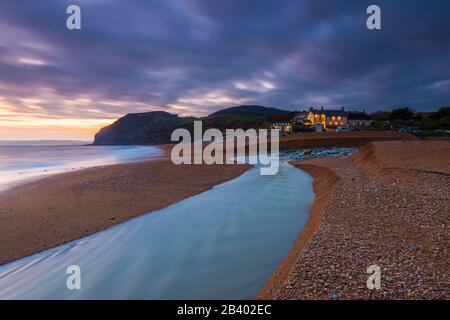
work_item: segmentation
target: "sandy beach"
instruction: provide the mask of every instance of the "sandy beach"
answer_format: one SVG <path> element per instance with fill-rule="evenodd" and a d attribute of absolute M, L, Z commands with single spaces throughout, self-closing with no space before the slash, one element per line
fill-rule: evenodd
<path fill-rule="evenodd" d="M 53 176 L 24 185 L 0 194 L 0 264 L 8 262 L 105 229 L 111 226 L 146 213 L 153 211 L 205 191 L 216 185 L 237 177 L 251 167 L 247 165 L 174 165 L 168 158 L 137 163 L 114 165 L 89 169 Z"/>
<path fill-rule="evenodd" d="M 150 161 L 93 168 L 52 176 L 29 183 L 0 194 L 0 264 L 8 262 L 102 230 L 140 215 L 156 210 L 207 190 L 216 185 L 235 178 L 251 167 L 247 165 L 186 165 L 176 166 L 171 163 L 169 156 L 172 145 L 159 145 L 164 152 L 159 158 Z M 373 140 L 385 140 L 414 139 L 412 135 L 387 132 L 334 132 L 315 135 L 311 133 L 281 137 L 280 149 L 295 147 L 300 148 L 324 147 L 328 145 L 357 146 Z"/>
<path fill-rule="evenodd" d="M 325 133 L 324 140 L 306 135 L 283 137 L 282 141 L 305 147 L 322 147 L 334 140 L 334 145 L 356 146 L 365 141 L 369 142 L 358 152 L 350 157 L 314 159 L 303 161 L 290 161 L 293 165 L 311 174 L 316 198 L 309 218 L 289 253 L 266 283 L 258 295 L 258 299 L 450 299 L 448 280 L 450 267 L 448 256 L 450 207 L 450 143 L 446 141 L 420 141 L 409 135 L 389 133 L 385 135 L 374 133 L 367 134 Z M 216 185 L 239 176 L 249 169 L 250 165 L 173 165 L 168 157 L 172 146 L 161 146 L 165 154 L 160 158 L 141 162 L 98 167 L 52 176 L 20 186 L 0 194 L 0 265 L 14 260 L 102 230 L 140 215 L 151 212 L 205 191 Z M 381 290 L 368 290 L 366 286 L 367 275 L 366 268 L 372 265 L 380 266 L 382 273 Z M 390 139 L 395 141 L 369 141 Z"/>
<path fill-rule="evenodd" d="M 450 299 L 450 287 L 448 283 L 450 266 L 448 252 L 449 245 L 450 195 L 450 143 L 446 141 L 410 141 L 406 142 L 375 142 L 366 146 L 353 156 L 345 158 L 327 158 L 292 162 L 296 166 L 313 175 L 316 200 L 309 221 L 301 233 L 289 255 L 275 272 L 260 293 L 259 299 Z M 366 285 L 367 275 L 366 268 L 374 264 L 381 268 L 381 290 L 369 290 Z"/>

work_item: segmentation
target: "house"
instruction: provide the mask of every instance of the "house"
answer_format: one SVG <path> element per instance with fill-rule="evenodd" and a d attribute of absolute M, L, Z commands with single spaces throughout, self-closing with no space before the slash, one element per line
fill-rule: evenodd
<path fill-rule="evenodd" d="M 364 112 L 353 112 L 348 115 L 348 122 L 350 126 L 355 127 L 359 127 L 372 126 L 374 122 L 369 115 Z"/>
<path fill-rule="evenodd" d="M 333 129 L 339 126 L 348 126 L 348 113 L 342 108 L 339 110 L 325 110 L 323 107 L 319 110 L 310 108 L 307 118 L 308 122 L 310 122 L 310 125 L 314 125 L 319 124 L 323 126 L 323 128 L 328 129 L 326 128 Z"/>
<path fill-rule="evenodd" d="M 291 123 L 289 122 L 276 122 L 272 124 L 272 128 L 280 130 L 280 134 L 291 134 L 292 132 L 293 127 Z"/>

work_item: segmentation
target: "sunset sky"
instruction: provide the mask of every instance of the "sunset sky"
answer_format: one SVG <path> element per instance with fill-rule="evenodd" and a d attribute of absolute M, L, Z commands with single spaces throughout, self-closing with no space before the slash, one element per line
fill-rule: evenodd
<path fill-rule="evenodd" d="M 342 106 L 369 111 L 409 106 L 417 110 L 435 110 L 450 103 L 450 1 L 437 1 L 291 0 L 284 1 L 266 0 L 127 0 L 1 0 L 0 5 L 0 140 L 37 139 L 77 139 L 90 140 L 98 129 L 126 113 L 162 110 L 183 115 L 206 115 L 221 108 L 242 104 L 255 104 L 297 110 L 310 105 L 330 107 Z M 382 8 L 382 31 L 369 31 L 366 27 L 366 7 L 376 3 Z M 66 9 L 71 3 L 81 6 L 82 30 L 69 31 L 66 27 Z"/>

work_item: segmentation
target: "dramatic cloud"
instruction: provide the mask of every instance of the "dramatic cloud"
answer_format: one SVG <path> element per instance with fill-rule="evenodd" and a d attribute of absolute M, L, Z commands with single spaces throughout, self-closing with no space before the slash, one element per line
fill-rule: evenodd
<path fill-rule="evenodd" d="M 28 119 L 51 121 L 61 119 L 76 121 L 98 120 L 102 124 L 126 113 L 154 110 L 164 110 L 181 114 L 205 115 L 224 107 L 244 103 L 253 103 L 291 109 L 301 109 L 309 105 L 331 107 L 344 105 L 350 108 L 372 110 L 409 106 L 418 110 L 431 110 L 450 103 L 450 1 L 375 1 L 382 8 L 382 31 L 369 31 L 366 27 L 366 8 L 374 1 L 354 0 L 331 1 L 307 0 L 276 1 L 272 0 L 152 0 L 148 1 L 92 0 L 65 1 L 59 0 L 29 1 L 2 0 L 0 4 L 0 126 Z M 82 8 L 82 31 L 66 30 L 66 7 L 74 2 Z"/>

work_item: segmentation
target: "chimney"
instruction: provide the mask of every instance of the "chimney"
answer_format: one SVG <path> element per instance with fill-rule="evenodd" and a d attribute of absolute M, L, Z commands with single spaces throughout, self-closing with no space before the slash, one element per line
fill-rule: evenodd
<path fill-rule="evenodd" d="M 343 107 L 340 109 L 343 111 L 345 111 L 345 108 Z"/>

